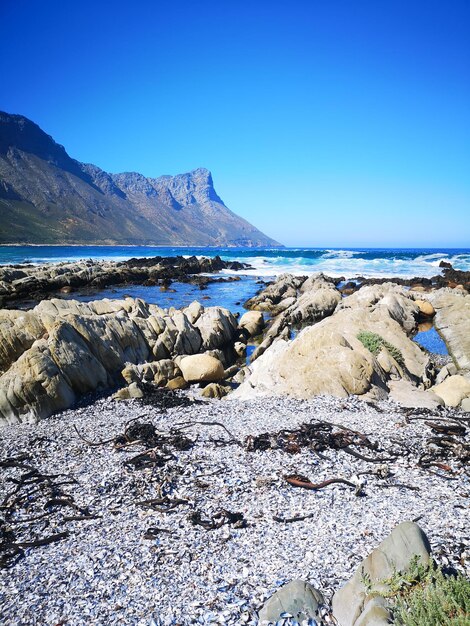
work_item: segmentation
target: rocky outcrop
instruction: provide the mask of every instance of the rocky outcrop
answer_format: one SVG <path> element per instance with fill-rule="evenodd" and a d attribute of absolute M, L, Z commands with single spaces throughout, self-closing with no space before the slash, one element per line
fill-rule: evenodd
<path fill-rule="evenodd" d="M 250 266 L 236 262 L 225 262 L 217 256 L 213 258 L 181 257 L 167 257 L 136 258 L 123 262 L 85 260 L 78 262 L 66 262 L 57 264 L 5 266 L 0 266 L 0 302 L 9 303 L 24 299 L 29 300 L 33 299 L 40 300 L 55 292 L 69 292 L 82 288 L 102 288 L 114 285 L 128 285 L 137 284 L 170 286 L 171 281 L 194 282 L 198 280 L 201 273 L 214 273 L 224 269 L 238 270 Z M 204 282 L 211 281 L 209 277 L 204 277 Z"/>
<path fill-rule="evenodd" d="M 99 388 L 109 388 L 125 381 L 132 384 L 149 381 L 162 385 L 180 377 L 183 370 L 173 360 L 180 355 L 191 355 L 209 348 L 224 349 L 226 344 L 233 344 L 237 334 L 237 322 L 230 312 L 221 308 L 209 309 L 193 304 L 184 311 L 167 311 L 138 299 L 129 298 L 119 301 L 104 300 L 87 303 L 55 299 L 44 301 L 29 312 L 0 310 L 0 330 L 3 340 L 0 355 L 0 422 L 34 421 L 71 406 L 84 394 Z M 217 360 L 221 379 L 224 375 L 224 367 Z M 193 325 L 191 320 L 197 310 L 198 316 Z M 213 359 L 209 356 L 201 355 L 194 358 Z"/>
<path fill-rule="evenodd" d="M 443 289 L 433 293 L 431 300 L 436 312 L 434 323 L 436 328 L 444 339 L 451 355 L 455 363 L 459 369 L 470 371 L 470 295 L 455 290 Z"/>
<path fill-rule="evenodd" d="M 406 574 L 417 563 L 424 565 L 429 564 L 431 548 L 427 537 L 417 524 L 410 522 L 403 522 L 397 526 L 371 554 L 359 565 L 350 581 L 334 594 L 332 603 L 334 616 L 340 626 L 385 626 L 390 623 L 390 614 L 387 608 L 386 599 L 380 595 L 389 592 L 390 588 L 386 581 L 396 573 Z"/>
<path fill-rule="evenodd" d="M 278 337 L 288 336 L 290 326 L 299 326 L 316 322 L 332 314 L 341 300 L 341 295 L 332 282 L 327 279 L 321 274 L 317 274 L 308 278 L 285 275 L 280 276 L 276 282 L 269 286 L 257 296 L 247 302 L 246 306 L 253 307 L 257 310 L 266 310 L 277 315 L 264 337 L 262 343 L 253 351 L 252 362 L 266 351 Z"/>
<path fill-rule="evenodd" d="M 389 392 L 389 382 L 404 380 L 424 389 L 432 385 L 433 375 L 430 359 L 408 335 L 416 326 L 418 308 L 411 295 L 394 285 L 367 287 L 338 304 L 334 288 L 321 278 L 311 279 L 309 288 L 297 298 L 296 302 L 277 317 L 260 347 L 267 348 L 269 339 L 273 345 L 249 366 L 251 374 L 234 393 L 233 397 L 247 398 L 259 395 L 290 395 L 301 398 L 324 394 L 345 397 L 352 394 L 380 398 Z M 310 319 L 331 308 L 298 306 L 307 296 L 310 302 L 330 302 L 335 313 L 312 326 L 305 327 L 293 341 L 287 341 L 287 337 L 279 338 L 279 327 L 287 328 L 289 321 Z M 299 314 L 306 310 L 305 319 Z"/>

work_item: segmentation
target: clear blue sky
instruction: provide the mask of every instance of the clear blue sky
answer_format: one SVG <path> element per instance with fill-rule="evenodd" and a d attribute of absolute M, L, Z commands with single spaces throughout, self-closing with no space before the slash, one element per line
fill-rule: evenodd
<path fill-rule="evenodd" d="M 470 1 L 335 0 L 139 1 L 132 2 L 0 0 L 0 109 L 28 116 L 67 148 L 69 155 L 111 171 L 138 171 L 148 176 L 179 173 L 203 166 L 212 170 L 216 188 L 228 206 L 286 245 L 335 246 L 470 246 Z"/>

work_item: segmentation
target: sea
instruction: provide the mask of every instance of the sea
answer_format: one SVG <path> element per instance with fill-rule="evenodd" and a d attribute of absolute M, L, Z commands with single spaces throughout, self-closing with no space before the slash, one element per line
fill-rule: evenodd
<path fill-rule="evenodd" d="M 173 283 L 168 291 L 163 291 L 158 287 L 138 285 L 103 289 L 71 294 L 72 298 L 84 301 L 106 298 L 138 297 L 165 308 L 186 306 L 196 299 L 206 305 L 223 306 L 235 313 L 244 313 L 243 303 L 252 296 L 262 287 L 262 283 L 284 273 L 304 275 L 320 272 L 332 277 L 343 277 L 350 279 L 361 277 L 431 277 L 443 271 L 439 266 L 442 260 L 450 264 L 457 270 L 470 271 L 470 248 L 455 249 L 447 248 L 414 249 L 410 248 L 304 248 L 298 247 L 270 248 L 122 246 L 0 246 L 0 265 L 27 263 L 37 264 L 54 263 L 87 259 L 123 261 L 128 259 L 158 256 L 218 256 L 227 261 L 239 260 L 250 265 L 251 269 L 241 271 L 223 270 L 217 277 L 237 276 L 241 279 L 234 282 L 211 283 L 202 292 L 198 285 Z M 433 351 L 441 351 L 435 347 Z"/>

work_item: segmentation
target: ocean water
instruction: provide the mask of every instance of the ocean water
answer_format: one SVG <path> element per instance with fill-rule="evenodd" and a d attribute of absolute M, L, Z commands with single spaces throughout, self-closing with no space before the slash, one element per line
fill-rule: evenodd
<path fill-rule="evenodd" d="M 207 306 L 218 305 L 240 314 L 244 312 L 243 303 L 257 292 L 262 286 L 262 282 L 286 272 L 302 276 L 321 271 L 330 276 L 350 278 L 360 277 L 431 277 L 442 272 L 439 265 L 442 260 L 451 263 L 455 269 L 470 271 L 470 249 L 381 249 L 363 248 L 359 249 L 291 248 L 211 248 L 189 247 L 89 246 L 0 246 L 0 265 L 24 263 L 42 264 L 89 259 L 123 261 L 133 257 L 170 256 L 218 256 L 227 261 L 239 260 L 249 264 L 254 268 L 238 272 L 226 270 L 216 275 L 220 277 L 238 276 L 240 281 L 211 283 L 202 291 L 198 285 L 174 282 L 169 290 L 162 291 L 160 287 L 139 285 L 119 286 L 98 290 L 85 290 L 60 297 L 89 301 L 95 299 L 132 297 L 141 298 L 164 308 L 188 306 L 194 299 Z M 433 327 L 417 334 L 415 340 L 431 352 L 446 354 L 448 349 Z"/>
<path fill-rule="evenodd" d="M 92 258 L 122 261 L 133 257 L 166 256 L 212 256 L 219 255 L 225 260 L 239 260 L 250 264 L 254 268 L 243 273 L 248 276 L 269 278 L 287 272 L 299 275 L 321 272 L 334 277 L 344 276 L 349 279 L 360 276 L 369 277 L 430 277 L 442 272 L 438 265 L 442 261 L 450 262 L 456 269 L 470 271 L 470 248 L 462 249 L 411 249 L 359 248 L 221 248 L 185 247 L 92 246 L 0 246 L 0 264 L 61 262 Z"/>

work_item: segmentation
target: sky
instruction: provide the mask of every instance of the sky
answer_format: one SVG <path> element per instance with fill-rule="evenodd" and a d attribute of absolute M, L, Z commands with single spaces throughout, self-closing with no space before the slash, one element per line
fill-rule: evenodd
<path fill-rule="evenodd" d="M 228 207 L 283 244 L 293 246 L 470 247 L 470 1 L 334 0 L 143 1 L 0 0 L 0 110 L 26 115 L 66 148 L 70 156 L 112 172 L 137 171 L 147 176 L 182 173 L 203 166 L 211 170 L 216 190 Z"/>

